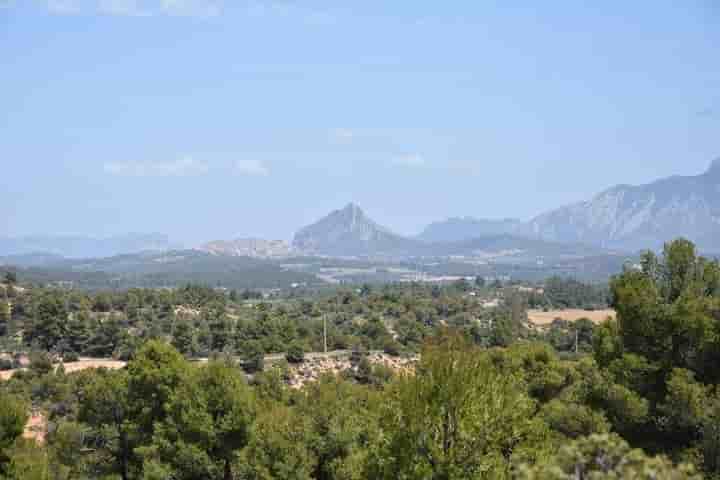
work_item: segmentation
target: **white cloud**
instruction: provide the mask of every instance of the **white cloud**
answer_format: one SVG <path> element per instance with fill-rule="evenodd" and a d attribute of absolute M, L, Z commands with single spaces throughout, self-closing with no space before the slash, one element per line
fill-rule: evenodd
<path fill-rule="evenodd" d="M 390 162 L 394 165 L 406 167 L 422 167 L 426 165 L 425 159 L 421 155 L 416 153 L 408 154 L 393 157 Z"/>
<path fill-rule="evenodd" d="M 105 172 L 113 175 L 135 177 L 176 177 L 201 175 L 207 173 L 209 169 L 206 164 L 195 160 L 191 157 L 185 157 L 171 162 L 150 162 L 146 163 L 138 162 L 117 162 L 105 163 L 104 168 Z"/>
<path fill-rule="evenodd" d="M 100 12 L 112 15 L 127 16 L 149 16 L 151 12 L 142 7 L 139 0 L 100 0 L 99 8 Z"/>
<path fill-rule="evenodd" d="M 235 164 L 235 169 L 239 174 L 251 176 L 267 176 L 270 172 L 267 166 L 263 162 L 256 160 L 238 160 Z"/>
<path fill-rule="evenodd" d="M 201 18 L 211 18 L 221 16 L 228 5 L 235 5 L 236 0 L 0 0 L 0 8 L 9 7 L 22 1 L 33 1 L 52 13 L 68 15 L 83 14 L 98 14 L 120 16 L 171 16 Z M 248 14 L 259 17 L 269 17 L 290 18 L 316 26 L 337 23 L 334 14 L 327 10 L 310 9 L 303 5 L 297 5 L 292 2 L 281 0 L 246 0 L 236 3 L 243 5 Z"/>
<path fill-rule="evenodd" d="M 199 17 L 212 17 L 219 16 L 222 10 L 223 0 L 160 0 L 160 7 L 163 12 L 172 15 Z"/>
<path fill-rule="evenodd" d="M 260 18 L 277 18 L 286 19 L 291 18 L 295 20 L 303 22 L 309 25 L 318 26 L 331 25 L 337 23 L 337 19 L 335 15 L 328 10 L 319 10 L 303 4 L 303 2 L 296 2 L 285 0 L 248 0 L 246 10 L 249 15 Z"/>
<path fill-rule="evenodd" d="M 81 13 L 87 5 L 83 2 L 79 0 L 45 0 L 45 4 L 48 10 L 53 13 L 62 14 L 74 14 Z"/>
<path fill-rule="evenodd" d="M 89 14 L 96 13 L 120 16 L 143 16 L 162 15 L 196 17 L 204 18 L 217 16 L 221 14 L 226 0 L 36 0 L 42 5 L 47 8 L 50 12 L 60 14 Z"/>

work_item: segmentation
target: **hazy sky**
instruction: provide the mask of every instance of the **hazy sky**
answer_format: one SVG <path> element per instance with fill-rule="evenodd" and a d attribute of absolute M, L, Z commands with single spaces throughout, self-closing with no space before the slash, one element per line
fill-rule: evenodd
<path fill-rule="evenodd" d="M 541 211 L 585 198 L 616 183 L 643 183 L 663 176 L 699 174 L 720 152 L 720 5 L 714 0 L 463 2 L 414 1 L 73 0 L 0 0 L 0 235 L 63 233 L 106 235 L 127 232 L 161 232 L 189 245 L 205 240 L 243 236 L 290 238 L 295 229 L 354 200 L 372 217 L 402 233 L 415 233 L 429 221 L 457 215 L 530 218 Z"/>

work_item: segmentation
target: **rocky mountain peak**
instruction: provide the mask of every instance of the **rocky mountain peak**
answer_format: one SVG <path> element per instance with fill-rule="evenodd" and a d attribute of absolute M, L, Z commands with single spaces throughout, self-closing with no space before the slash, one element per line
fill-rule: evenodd
<path fill-rule="evenodd" d="M 348 222 L 348 226 L 351 230 L 355 228 L 359 224 L 368 221 L 373 222 L 367 218 L 363 211 L 356 203 L 350 202 L 341 210 L 339 212 L 342 216 L 346 218 Z"/>
<path fill-rule="evenodd" d="M 301 251 L 324 254 L 330 254 L 348 256 L 369 254 L 393 248 L 400 244 L 411 241 L 393 233 L 388 229 L 378 224 L 368 217 L 358 205 L 351 202 L 341 209 L 332 212 L 318 221 L 299 230 L 293 240 L 293 247 Z"/>
<path fill-rule="evenodd" d="M 357 204 L 353 202 L 349 202 L 343 209 L 343 211 L 351 213 L 358 212 L 362 213 L 361 209 Z"/>

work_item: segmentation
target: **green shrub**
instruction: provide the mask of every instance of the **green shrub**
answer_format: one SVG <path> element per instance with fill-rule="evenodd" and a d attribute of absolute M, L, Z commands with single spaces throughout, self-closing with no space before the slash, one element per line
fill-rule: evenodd
<path fill-rule="evenodd" d="M 64 351 L 62 358 L 63 362 L 75 362 L 79 360 L 79 356 L 76 352 L 72 351 L 66 351 L 65 353 Z"/>
<path fill-rule="evenodd" d="M 0 360 L 0 371 L 11 370 L 13 367 L 13 361 L 9 359 L 3 358 L 1 359 Z"/>
<path fill-rule="evenodd" d="M 49 373 L 53 369 L 53 364 L 52 360 L 50 356 L 47 352 L 41 351 L 35 351 L 30 354 L 30 364 L 29 369 L 36 374 L 41 375 Z"/>
<path fill-rule="evenodd" d="M 358 344 L 354 346 L 350 355 L 350 362 L 354 365 L 359 364 L 368 354 L 368 349 L 361 344 Z"/>
<path fill-rule="evenodd" d="M 292 343 L 288 349 L 286 355 L 286 359 L 288 363 L 295 364 L 301 363 L 304 361 L 305 353 L 303 347 L 298 343 Z"/>
<path fill-rule="evenodd" d="M 387 355 L 396 356 L 400 356 L 402 352 L 402 345 L 394 339 L 389 339 L 384 342 L 383 346 L 383 350 Z"/>
<path fill-rule="evenodd" d="M 251 341 L 246 344 L 244 355 L 244 361 L 241 367 L 248 373 L 256 373 L 264 370 L 264 350 L 259 342 L 255 341 Z"/>

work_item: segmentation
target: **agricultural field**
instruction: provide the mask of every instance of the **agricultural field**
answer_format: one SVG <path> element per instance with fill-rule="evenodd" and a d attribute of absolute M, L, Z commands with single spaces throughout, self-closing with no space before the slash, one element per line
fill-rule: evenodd
<path fill-rule="evenodd" d="M 582 318 L 586 318 L 597 324 L 601 323 L 608 318 L 615 318 L 616 312 L 612 309 L 589 310 L 579 309 L 558 309 L 545 311 L 536 309 L 532 309 L 527 312 L 529 322 L 534 325 L 539 326 L 546 326 L 551 324 L 555 319 L 559 318 L 563 320 L 573 322 Z"/>

